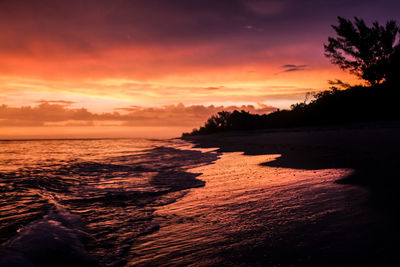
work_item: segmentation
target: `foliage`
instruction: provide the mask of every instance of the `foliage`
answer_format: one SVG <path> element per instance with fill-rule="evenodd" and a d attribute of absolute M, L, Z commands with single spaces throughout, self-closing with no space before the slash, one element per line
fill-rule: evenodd
<path fill-rule="evenodd" d="M 283 128 L 351 123 L 400 119 L 400 114 L 397 109 L 400 92 L 394 87 L 383 85 L 377 85 L 373 87 L 355 86 L 342 91 L 335 87 L 330 90 L 319 92 L 314 94 L 314 98 L 308 103 L 302 102 L 292 105 L 290 110 L 280 110 L 267 114 L 262 115 L 254 114 L 244 111 L 237 111 L 229 112 L 223 111 L 213 116 L 206 122 L 204 126 L 183 135 L 198 135 L 230 131 Z"/>
<path fill-rule="evenodd" d="M 211 116 L 207 121 L 204 126 L 198 129 L 193 129 L 192 133 L 193 135 L 210 133 L 227 131 L 236 130 L 246 130 L 257 129 L 262 121 L 266 116 L 266 115 L 251 114 L 245 111 L 238 111 L 236 110 L 232 112 L 223 111 L 219 112 L 215 115 Z"/>
<path fill-rule="evenodd" d="M 378 22 L 374 22 L 371 27 L 367 26 L 364 20 L 355 17 L 353 22 L 338 16 L 339 26 L 331 25 L 339 37 L 328 37 L 328 44 L 324 44 L 325 52 L 325 56 L 329 58 L 333 64 L 337 65 L 344 70 L 348 70 L 352 73 L 365 80 L 372 86 L 379 84 L 384 81 L 389 79 L 388 75 L 393 61 L 399 62 L 398 60 L 400 47 L 398 41 L 399 28 L 393 20 L 388 21 L 385 26 L 381 26 Z"/>

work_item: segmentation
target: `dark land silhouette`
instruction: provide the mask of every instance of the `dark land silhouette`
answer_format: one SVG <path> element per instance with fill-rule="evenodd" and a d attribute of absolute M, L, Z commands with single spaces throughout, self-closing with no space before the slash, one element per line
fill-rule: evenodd
<path fill-rule="evenodd" d="M 291 110 L 281 110 L 268 114 L 260 115 L 251 113 L 244 111 L 236 111 L 230 112 L 222 111 L 208 119 L 204 126 L 194 130 L 190 133 L 186 133 L 183 135 L 199 135 L 230 131 L 288 128 L 308 126 L 339 125 L 343 124 L 367 122 L 374 122 L 396 120 L 400 120 L 400 113 L 398 109 L 399 93 L 397 86 L 393 85 L 382 84 L 371 87 L 357 86 L 342 90 L 334 89 L 330 91 L 324 91 L 316 94 L 315 99 L 308 103 L 303 102 L 292 105 Z"/>
<path fill-rule="evenodd" d="M 331 89 L 314 94 L 312 101 L 293 104 L 289 110 L 279 110 L 265 115 L 251 114 L 243 110 L 230 112 L 222 111 L 208 119 L 204 126 L 182 135 L 198 135 L 229 131 L 263 129 L 271 129 L 323 125 L 333 125 L 353 123 L 396 120 L 400 119 L 398 108 L 400 81 L 400 46 L 398 40 L 400 33 L 399 28 L 394 21 L 388 21 L 383 27 L 376 21 L 369 28 L 362 19 L 356 17 L 353 22 L 338 16 L 339 25 L 332 25 L 338 36 L 328 38 L 328 44 L 324 45 L 326 57 L 330 59 L 332 63 L 364 80 L 364 85 L 351 86 L 339 80 L 330 81 Z"/>

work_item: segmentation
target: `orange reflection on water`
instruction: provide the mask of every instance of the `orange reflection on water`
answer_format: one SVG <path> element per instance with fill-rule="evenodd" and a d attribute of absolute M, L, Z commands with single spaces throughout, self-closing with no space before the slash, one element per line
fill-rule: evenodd
<path fill-rule="evenodd" d="M 195 173 L 203 173 L 198 178 L 206 182 L 205 187 L 190 190 L 186 196 L 172 204 L 161 207 L 156 211 L 156 220 L 160 222 L 160 230 L 154 234 L 140 238 L 133 247 L 132 252 L 137 256 L 129 263 L 133 265 L 160 264 L 172 264 L 183 265 L 196 263 L 196 267 L 217 264 L 235 264 L 233 258 L 242 256 L 234 253 L 246 251 L 261 244 L 272 244 L 281 242 L 283 234 L 297 229 L 299 225 L 316 223 L 327 216 L 339 212 L 348 201 L 349 197 L 355 197 L 366 192 L 357 188 L 337 184 L 332 182 L 353 173 L 348 169 L 302 170 L 259 166 L 264 162 L 273 160 L 281 155 L 244 156 L 240 153 L 225 153 L 215 164 L 197 168 L 190 170 Z"/>

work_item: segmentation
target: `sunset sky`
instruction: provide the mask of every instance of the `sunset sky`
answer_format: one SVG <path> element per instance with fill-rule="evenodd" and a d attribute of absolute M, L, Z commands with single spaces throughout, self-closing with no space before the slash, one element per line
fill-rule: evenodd
<path fill-rule="evenodd" d="M 323 55 L 323 43 L 335 33 L 329 25 L 336 24 L 337 16 L 349 18 L 357 16 L 369 22 L 376 20 L 382 22 L 392 19 L 400 21 L 400 1 L 369 1 L 275 0 L 126 0 L 66 1 L 52 0 L 44 1 L 0 0 L 0 138 L 40 136 L 51 128 L 78 136 L 80 132 L 91 132 L 87 128 L 99 127 L 109 129 L 105 136 L 111 136 L 125 127 L 178 127 L 189 129 L 200 125 L 210 115 L 224 108 L 232 109 L 240 107 L 255 113 L 271 112 L 276 108 L 285 108 L 304 99 L 305 93 L 328 89 L 327 80 L 340 79 L 353 83 L 360 82 L 331 64 Z"/>

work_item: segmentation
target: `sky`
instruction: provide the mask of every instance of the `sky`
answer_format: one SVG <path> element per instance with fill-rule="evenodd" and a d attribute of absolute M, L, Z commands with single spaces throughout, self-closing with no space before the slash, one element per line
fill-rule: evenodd
<path fill-rule="evenodd" d="M 199 126 L 211 115 L 220 110 L 240 108 L 255 113 L 267 113 L 279 108 L 287 108 L 292 104 L 304 100 L 306 92 L 313 92 L 328 89 L 328 80 L 340 79 L 354 84 L 361 82 L 332 64 L 324 56 L 323 46 L 329 36 L 336 35 L 330 25 L 337 24 L 337 16 L 348 18 L 357 16 L 369 22 L 376 21 L 383 23 L 390 19 L 399 21 L 400 1 L 375 1 L 269 0 L 112 0 L 80 1 L 40 0 L 0 0 L 0 137 L 39 136 L 44 132 L 71 132 L 71 136 L 79 136 L 79 132 L 98 132 L 101 126 L 105 135 L 112 136 L 121 129 L 128 133 L 127 127 L 178 127 L 189 129 Z"/>

